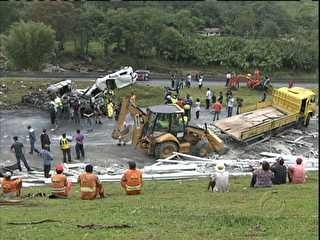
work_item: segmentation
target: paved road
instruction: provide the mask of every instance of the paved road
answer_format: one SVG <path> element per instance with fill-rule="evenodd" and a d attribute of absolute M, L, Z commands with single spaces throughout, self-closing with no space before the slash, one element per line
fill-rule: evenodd
<path fill-rule="evenodd" d="M 90 81 L 95 82 L 95 79 L 100 76 L 98 75 L 94 75 L 90 76 L 87 74 L 80 76 L 72 75 L 65 77 L 60 76 L 52 74 L 44 75 L 43 74 L 31 76 L 29 74 L 25 76 L 24 75 L 23 80 L 26 81 L 30 80 L 35 81 L 39 80 L 40 81 L 44 79 L 51 79 L 54 81 L 58 81 L 67 78 L 77 82 L 78 81 Z M 137 81 L 136 84 L 139 85 L 143 85 L 164 86 L 170 86 L 171 83 L 169 79 L 166 79 L 160 76 L 158 77 L 153 79 L 149 81 Z M 222 86 L 226 83 L 223 79 L 219 78 L 208 78 L 210 79 L 206 79 L 202 82 L 204 87 L 209 86 L 209 87 L 214 86 Z M 319 87 L 319 83 L 302 82 L 300 83 L 296 83 L 295 86 L 305 87 L 308 88 L 312 88 Z M 274 82 L 273 80 L 272 84 L 273 86 L 278 87 L 288 86 L 288 80 L 284 80 L 282 81 L 278 81 Z M 197 86 L 197 82 L 196 81 L 192 81 L 192 86 Z M 2 74 L 0 77 L 7 77 Z M 15 75 L 17 76 L 15 77 L 23 77 L 21 76 Z M 245 83 L 240 84 L 245 86 Z"/>

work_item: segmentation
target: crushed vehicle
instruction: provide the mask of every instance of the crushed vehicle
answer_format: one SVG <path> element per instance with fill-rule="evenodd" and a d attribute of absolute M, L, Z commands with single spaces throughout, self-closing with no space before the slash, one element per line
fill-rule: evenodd
<path fill-rule="evenodd" d="M 242 113 L 231 117 L 215 121 L 213 125 L 229 136 L 234 139 L 241 142 L 248 142 L 252 140 L 270 135 L 275 132 L 293 125 L 300 126 L 308 126 L 310 119 L 316 112 L 315 93 L 311 90 L 299 87 L 287 88 L 286 86 L 278 89 L 273 89 L 272 100 L 264 102 L 259 102 L 255 105 L 246 108 L 242 108 Z"/>
<path fill-rule="evenodd" d="M 47 89 L 48 94 L 55 94 L 61 96 L 62 96 L 67 93 L 70 93 L 72 90 L 72 81 L 70 79 L 66 79 L 66 80 L 61 81 L 57 83 L 50 85 L 49 86 Z"/>
<path fill-rule="evenodd" d="M 125 97 L 122 103 L 117 125 L 112 134 L 112 139 L 120 139 L 129 132 L 125 130 L 127 127 L 125 123 L 128 114 L 130 114 L 134 120 L 133 122 L 132 135 L 132 144 L 140 149 L 144 150 L 147 154 L 155 156 L 157 158 L 164 158 L 169 156 L 174 152 L 189 153 L 203 157 L 207 155 L 209 152 L 216 151 L 222 154 L 227 150 L 222 140 L 206 127 L 205 129 L 189 125 L 185 118 L 184 110 L 175 104 L 167 104 L 152 106 L 147 108 L 146 112 L 130 101 L 130 97 Z"/>
<path fill-rule="evenodd" d="M 127 66 L 113 73 L 107 75 L 103 77 L 97 79 L 94 85 L 86 89 L 82 92 L 83 96 L 90 97 L 94 97 L 100 93 L 106 90 L 112 90 L 119 89 L 124 87 L 129 86 L 135 83 L 137 78 L 137 74 L 134 72 L 132 67 L 128 66 Z"/>

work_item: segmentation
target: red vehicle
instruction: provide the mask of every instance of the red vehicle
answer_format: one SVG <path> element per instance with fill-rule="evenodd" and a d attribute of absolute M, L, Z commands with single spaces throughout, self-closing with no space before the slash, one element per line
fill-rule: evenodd
<path fill-rule="evenodd" d="M 146 70 L 136 70 L 135 72 L 137 75 L 137 81 L 149 81 L 150 79 L 150 71 Z"/>

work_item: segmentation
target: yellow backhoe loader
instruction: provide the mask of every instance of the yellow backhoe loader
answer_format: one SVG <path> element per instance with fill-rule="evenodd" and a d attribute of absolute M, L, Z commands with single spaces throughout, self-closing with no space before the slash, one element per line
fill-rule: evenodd
<path fill-rule="evenodd" d="M 126 127 L 126 119 L 129 113 L 133 119 L 132 136 L 132 144 L 149 154 L 158 158 L 165 158 L 169 156 L 174 152 L 186 153 L 203 157 L 213 151 L 223 154 L 226 149 L 222 140 L 211 131 L 205 125 L 205 129 L 193 126 L 189 126 L 184 115 L 184 110 L 175 104 L 165 104 L 148 107 L 145 111 L 137 106 L 135 103 L 130 102 L 130 98 L 127 97 L 123 99 L 119 116 L 117 126 L 113 131 L 112 136 L 115 139 L 121 139 L 123 135 L 128 134 Z"/>

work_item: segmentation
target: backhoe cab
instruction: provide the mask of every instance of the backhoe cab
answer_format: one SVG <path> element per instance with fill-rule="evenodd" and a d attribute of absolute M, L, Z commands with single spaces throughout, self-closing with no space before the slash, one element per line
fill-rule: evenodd
<path fill-rule="evenodd" d="M 215 150 L 221 153 L 225 150 L 224 145 L 222 140 L 209 130 L 187 125 L 187 119 L 182 108 L 175 104 L 166 104 L 153 106 L 148 108 L 146 113 L 142 113 L 142 110 L 137 111 L 138 107 L 131 103 L 128 103 L 128 107 L 129 111 L 134 118 L 134 123 L 132 135 L 132 143 L 150 155 L 152 155 L 158 158 L 165 158 L 169 156 L 174 152 L 189 153 L 203 157 Z M 113 133 L 113 137 L 115 138 L 119 137 L 119 135 Z"/>

